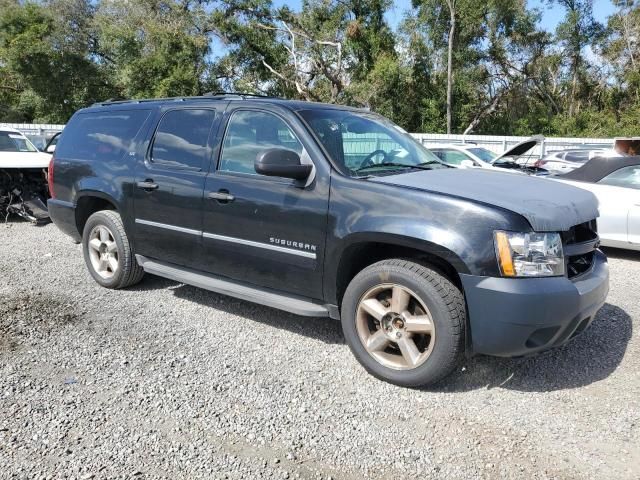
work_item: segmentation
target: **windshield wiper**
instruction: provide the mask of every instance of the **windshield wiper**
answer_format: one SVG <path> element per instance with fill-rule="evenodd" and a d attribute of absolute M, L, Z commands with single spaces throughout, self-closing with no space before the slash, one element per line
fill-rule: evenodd
<path fill-rule="evenodd" d="M 358 168 L 353 172 L 358 172 L 369 169 L 373 168 L 382 167 L 401 167 L 413 169 L 427 170 L 431 169 L 421 164 L 412 165 L 410 164 L 405 164 L 393 162 L 383 162 L 381 163 L 373 164 Z"/>
<path fill-rule="evenodd" d="M 431 160 L 429 161 L 420 163 L 415 166 L 419 167 L 423 167 L 427 165 L 437 164 L 442 165 L 449 166 L 438 160 Z M 424 168 L 422 169 L 426 169 L 428 168 Z"/>

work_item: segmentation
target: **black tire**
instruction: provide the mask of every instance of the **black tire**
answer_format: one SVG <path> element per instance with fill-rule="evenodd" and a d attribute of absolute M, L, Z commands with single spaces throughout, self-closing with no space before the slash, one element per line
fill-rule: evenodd
<path fill-rule="evenodd" d="M 462 293 L 453 283 L 436 271 L 410 260 L 398 259 L 391 259 L 378 262 L 366 268 L 353 278 L 345 292 L 341 308 L 341 321 L 345 338 L 353 354 L 369 373 L 382 380 L 404 387 L 415 387 L 428 385 L 439 381 L 451 373 L 460 362 L 464 353 L 464 330 L 466 311 Z M 413 368 L 400 370 L 386 366 L 374 358 L 365 347 L 358 333 L 357 325 L 357 309 L 364 295 L 382 284 L 396 284 L 414 292 L 429 310 L 435 330 L 432 350 L 424 362 Z"/>
<path fill-rule="evenodd" d="M 83 231 L 82 243 L 84 259 L 88 269 L 95 281 L 104 287 L 112 289 L 121 289 L 139 283 L 142 279 L 144 275 L 144 270 L 138 265 L 120 215 L 116 211 L 108 210 L 103 210 L 93 214 L 88 218 Z M 105 226 L 112 235 L 117 247 L 117 260 L 118 266 L 113 275 L 109 278 L 105 278 L 95 269 L 90 256 L 90 249 L 89 244 L 91 232 L 98 226 Z"/>

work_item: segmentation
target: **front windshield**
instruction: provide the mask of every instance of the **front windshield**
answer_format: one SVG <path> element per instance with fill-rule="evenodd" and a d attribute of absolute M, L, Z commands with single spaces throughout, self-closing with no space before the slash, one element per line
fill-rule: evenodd
<path fill-rule="evenodd" d="M 480 147 L 475 148 L 471 148 L 467 150 L 481 160 L 485 162 L 490 163 L 497 157 L 497 154 L 491 151 Z"/>
<path fill-rule="evenodd" d="M 28 141 L 25 137 L 17 133 L 8 132 L 4 131 L 0 131 L 0 152 L 36 152 L 38 151 L 32 143 Z"/>
<path fill-rule="evenodd" d="M 379 115 L 368 113 L 329 109 L 314 109 L 299 112 L 315 133 L 340 170 L 354 177 L 394 173 L 412 170 L 442 168 L 448 168 L 433 154 L 402 129 Z"/>

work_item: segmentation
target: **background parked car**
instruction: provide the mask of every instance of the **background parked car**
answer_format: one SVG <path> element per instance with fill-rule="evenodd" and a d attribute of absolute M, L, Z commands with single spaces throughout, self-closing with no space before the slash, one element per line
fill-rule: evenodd
<path fill-rule="evenodd" d="M 38 223 L 48 221 L 47 207 L 45 203 L 48 195 L 46 171 L 49 164 L 50 156 L 41 152 L 19 131 L 8 127 L 0 127 L 0 218 L 5 219 L 8 214 L 17 214 L 30 221 Z"/>
<path fill-rule="evenodd" d="M 548 174 L 546 170 L 530 164 L 525 155 L 545 138 L 541 136 L 534 136 L 509 148 L 501 154 L 497 154 L 485 148 L 472 144 L 441 144 L 426 146 L 446 164 L 458 168 L 472 168 L 495 169 L 503 171 L 507 169 L 522 173 L 541 175 Z"/>
<path fill-rule="evenodd" d="M 556 179 L 590 191 L 595 194 L 599 201 L 600 216 L 597 220 L 598 230 L 602 245 L 627 249 L 640 250 L 640 156 L 625 156 L 627 157 L 595 158 L 589 161 L 579 168 L 565 175 L 553 177 Z"/>
<path fill-rule="evenodd" d="M 62 132 L 57 132 L 47 143 L 43 150 L 45 153 L 52 154 L 54 153 L 59 139 Z"/>
<path fill-rule="evenodd" d="M 596 157 L 603 157 L 608 158 L 625 156 L 612 149 L 569 149 L 549 152 L 545 157 L 535 162 L 534 166 L 547 170 L 552 174 L 562 174 L 567 173 L 580 167 L 590 160 Z"/>
<path fill-rule="evenodd" d="M 466 144 L 440 144 L 428 147 L 438 158 L 448 165 L 460 168 L 470 168 L 474 167 L 485 168 L 495 168 L 489 163 L 499 155 L 483 147 L 480 147 L 474 144 Z"/>
<path fill-rule="evenodd" d="M 7 127 L 0 127 L 0 168 L 5 169 L 36 168 L 47 168 L 50 157 L 40 152 L 27 137 L 17 130 Z"/>

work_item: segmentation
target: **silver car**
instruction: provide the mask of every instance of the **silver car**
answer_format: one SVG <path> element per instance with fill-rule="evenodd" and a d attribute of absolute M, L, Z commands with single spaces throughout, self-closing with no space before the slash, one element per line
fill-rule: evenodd
<path fill-rule="evenodd" d="M 550 152 L 545 156 L 533 165 L 539 168 L 543 168 L 553 174 L 564 174 L 572 171 L 580 167 L 590 160 L 596 157 L 615 158 L 623 155 L 612 149 L 568 149 Z"/>

